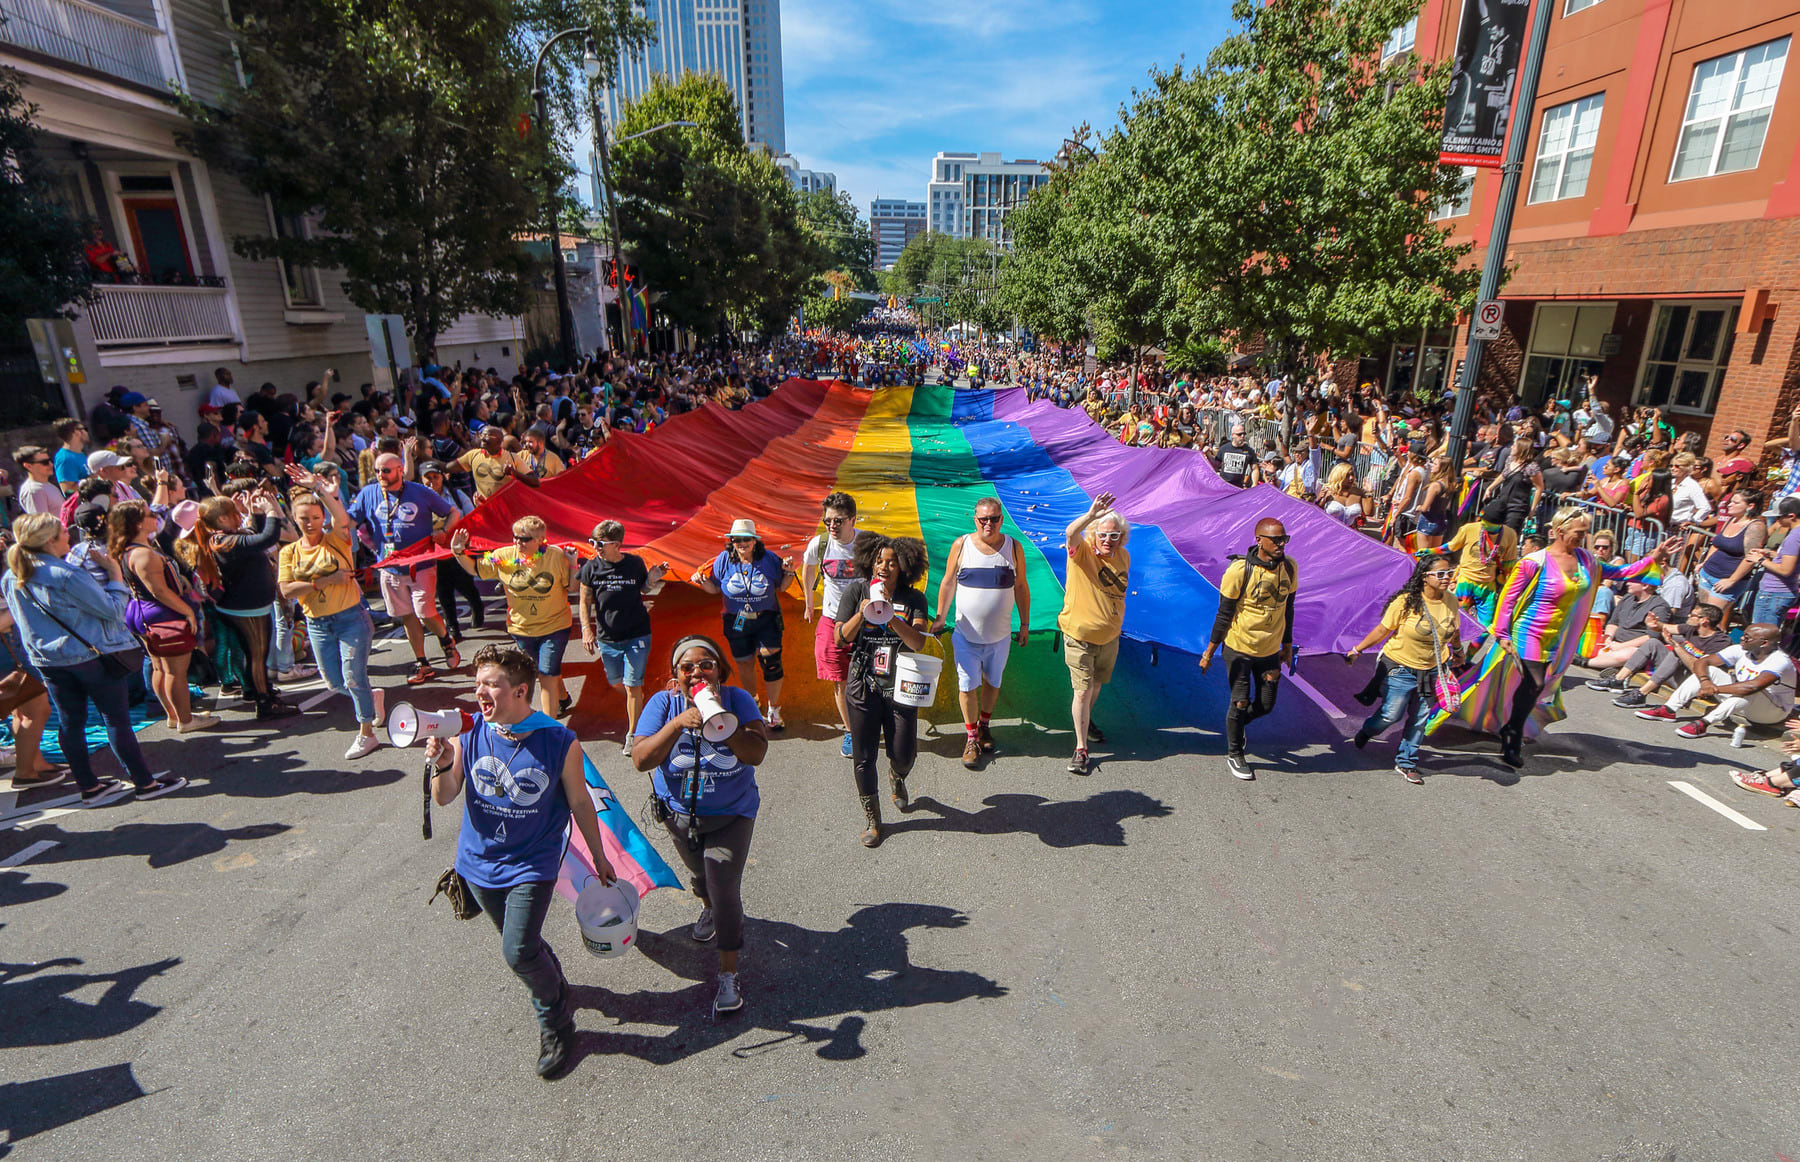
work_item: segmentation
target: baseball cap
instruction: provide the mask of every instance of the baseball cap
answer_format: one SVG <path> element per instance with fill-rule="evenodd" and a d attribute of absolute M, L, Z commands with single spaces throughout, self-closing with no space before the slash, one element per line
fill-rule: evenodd
<path fill-rule="evenodd" d="M 422 462 L 419 466 L 419 471 L 422 476 L 435 473 L 441 475 L 445 473 L 444 465 L 440 462 L 435 460 L 429 460 Z"/>
<path fill-rule="evenodd" d="M 91 474 L 105 469 L 127 466 L 131 462 L 119 454 L 108 449 L 101 449 L 89 454 L 87 458 L 88 469 Z"/>
<path fill-rule="evenodd" d="M 1748 459 L 1741 457 L 1736 457 L 1726 460 L 1717 466 L 1720 476 L 1747 475 L 1755 472 L 1755 465 Z"/>
<path fill-rule="evenodd" d="M 133 391 L 126 391 L 119 398 L 120 405 L 126 408 L 130 408 L 146 402 L 147 397 L 141 393 Z"/>

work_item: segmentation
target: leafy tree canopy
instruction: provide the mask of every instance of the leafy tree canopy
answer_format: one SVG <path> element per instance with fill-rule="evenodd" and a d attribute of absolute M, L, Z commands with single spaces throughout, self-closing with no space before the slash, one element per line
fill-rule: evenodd
<path fill-rule="evenodd" d="M 19 334 L 26 318 L 72 317 L 71 307 L 91 302 L 90 277 L 83 253 L 84 225 L 54 197 L 52 179 L 36 148 L 35 108 L 24 100 L 17 74 L 0 68 L 0 339 Z"/>

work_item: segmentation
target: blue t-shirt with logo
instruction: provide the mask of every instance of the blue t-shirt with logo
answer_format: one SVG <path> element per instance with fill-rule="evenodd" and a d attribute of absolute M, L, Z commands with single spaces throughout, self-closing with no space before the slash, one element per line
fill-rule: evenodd
<path fill-rule="evenodd" d="M 88 463 L 85 455 L 64 447 L 58 449 L 53 458 L 54 478 L 59 483 L 78 483 L 89 474 Z"/>
<path fill-rule="evenodd" d="M 786 569 L 780 557 L 766 550 L 760 559 L 748 563 L 738 560 L 729 549 L 717 556 L 713 563 L 713 579 L 724 595 L 726 612 L 731 615 L 744 610 L 759 612 L 773 611 L 778 607 L 777 599 Z"/>
<path fill-rule="evenodd" d="M 434 516 L 449 517 L 455 510 L 449 500 L 419 482 L 405 482 L 397 493 L 387 492 L 379 482 L 362 487 L 348 510 L 353 521 L 369 526 L 376 538 L 379 553 L 383 558 L 432 534 Z M 389 567 L 389 571 L 405 571 L 403 567 Z"/>
<path fill-rule="evenodd" d="M 478 886 L 497 889 L 533 882 L 555 881 L 560 868 L 571 811 L 560 777 L 569 746 L 577 744 L 575 733 L 558 724 L 526 732 L 517 742 L 507 740 L 483 719 L 478 719 L 473 729 L 460 738 L 465 809 L 455 866 L 465 879 Z"/>
<path fill-rule="evenodd" d="M 651 775 L 655 794 L 673 810 L 686 814 L 692 810 L 700 816 L 738 815 L 755 818 L 761 802 L 754 767 L 742 762 L 732 751 L 729 739 L 717 744 L 706 741 L 698 731 L 682 731 L 667 759 Z M 685 695 L 665 690 L 652 696 L 641 713 L 633 734 L 639 738 L 653 736 L 689 705 Z M 762 720 L 755 698 L 740 686 L 722 686 L 721 703 L 739 719 L 740 732 L 746 724 Z M 697 804 L 689 803 L 697 790 Z"/>

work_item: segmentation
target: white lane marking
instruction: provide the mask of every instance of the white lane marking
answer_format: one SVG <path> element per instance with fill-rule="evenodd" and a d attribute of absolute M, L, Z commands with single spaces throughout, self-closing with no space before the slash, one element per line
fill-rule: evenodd
<path fill-rule="evenodd" d="M 310 711 L 335 696 L 336 692 L 327 688 L 307 699 L 299 704 L 302 711 Z"/>
<path fill-rule="evenodd" d="M 0 792 L 0 818 L 4 818 L 12 814 L 16 806 L 19 792 L 15 791 Z"/>
<path fill-rule="evenodd" d="M 1336 719 L 1345 719 L 1350 717 L 1335 705 L 1313 686 L 1297 673 L 1283 675 L 1282 680 L 1293 683 L 1329 716 Z"/>
<path fill-rule="evenodd" d="M 1764 826 L 1751 819 L 1686 782 L 1670 780 L 1669 785 L 1743 827 L 1750 830 L 1759 831 L 1769 830 Z"/>
<path fill-rule="evenodd" d="M 0 869 L 15 868 L 44 853 L 58 846 L 58 841 L 40 840 L 0 861 Z"/>
<path fill-rule="evenodd" d="M 13 810 L 0 815 L 0 822 L 33 817 L 41 812 L 80 802 L 79 791 L 71 793 L 56 797 L 23 809 Z"/>
<path fill-rule="evenodd" d="M 29 811 L 5 820 L 0 820 L 0 831 L 10 830 L 22 826 L 30 826 L 79 811 L 81 807 L 58 807 Z M 116 800 L 108 799 L 104 803 L 110 803 Z"/>

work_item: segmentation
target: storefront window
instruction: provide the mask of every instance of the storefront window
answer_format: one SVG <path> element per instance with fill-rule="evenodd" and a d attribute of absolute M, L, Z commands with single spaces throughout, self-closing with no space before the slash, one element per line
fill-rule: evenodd
<path fill-rule="evenodd" d="M 1599 374 L 1604 362 L 1601 350 L 1605 335 L 1611 330 L 1616 310 L 1615 303 L 1591 304 L 1540 304 L 1536 310 L 1519 395 L 1523 404 L 1535 409 L 1551 398 L 1572 398 L 1585 374 Z"/>
<path fill-rule="evenodd" d="M 1712 302 L 1658 304 L 1643 360 L 1636 401 L 1641 405 L 1710 414 L 1716 406 L 1719 389 L 1730 357 L 1738 308 L 1734 305 Z"/>

